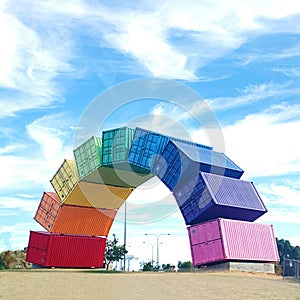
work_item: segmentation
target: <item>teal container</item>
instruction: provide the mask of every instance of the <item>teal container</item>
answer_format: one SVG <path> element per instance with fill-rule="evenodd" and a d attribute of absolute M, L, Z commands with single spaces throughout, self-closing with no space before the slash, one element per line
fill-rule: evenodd
<path fill-rule="evenodd" d="M 102 132 L 102 139 L 103 143 L 102 152 L 102 166 L 112 166 L 116 164 L 123 163 L 128 163 L 128 155 L 132 142 L 135 130 L 131 128 L 126 127 L 117 128 L 105 131 Z"/>
<path fill-rule="evenodd" d="M 74 153 L 76 163 L 78 171 L 79 178 L 80 180 L 84 178 L 84 177 L 96 169 L 101 166 L 102 158 L 102 144 L 101 137 L 95 137 L 93 136 L 73 151 Z"/>

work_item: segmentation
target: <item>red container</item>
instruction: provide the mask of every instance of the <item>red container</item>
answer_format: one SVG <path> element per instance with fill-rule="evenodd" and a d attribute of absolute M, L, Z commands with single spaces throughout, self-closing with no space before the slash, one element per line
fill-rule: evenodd
<path fill-rule="evenodd" d="M 35 215 L 34 219 L 48 231 L 51 231 L 56 219 L 62 204 L 62 203 L 57 194 L 52 192 L 44 192 L 38 208 Z"/>
<path fill-rule="evenodd" d="M 193 262 L 194 265 L 202 265 L 226 261 L 248 261 L 271 262 L 275 262 L 279 261 L 279 256 L 272 225 L 225 219 L 218 219 L 195 225 L 188 228 Z"/>
<path fill-rule="evenodd" d="M 103 267 L 104 254 L 106 243 L 106 239 L 101 237 L 94 237 L 74 235 L 63 235 L 44 232 L 40 232 L 30 231 L 29 243 L 26 257 L 26 261 L 45 267 L 57 267 L 80 268 L 98 268 Z"/>

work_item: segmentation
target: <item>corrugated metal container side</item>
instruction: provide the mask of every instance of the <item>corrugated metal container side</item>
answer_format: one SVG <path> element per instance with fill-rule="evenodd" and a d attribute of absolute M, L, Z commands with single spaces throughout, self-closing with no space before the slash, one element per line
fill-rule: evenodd
<path fill-rule="evenodd" d="M 177 185 L 180 185 L 185 183 L 198 174 L 200 171 L 235 178 L 239 179 L 242 175 L 243 171 L 222 153 L 206 149 L 205 149 L 182 143 L 173 141 L 169 141 L 162 154 L 156 162 L 153 169 L 153 173 L 161 179 L 172 192 Z"/>
<path fill-rule="evenodd" d="M 52 192 L 44 192 L 34 218 L 35 220 L 47 230 L 51 230 L 52 226 L 53 226 L 60 209 L 62 203 L 57 194 Z"/>
<path fill-rule="evenodd" d="M 116 169 L 109 167 L 104 167 L 102 166 L 89 174 L 82 179 L 82 181 L 109 185 L 112 186 L 127 188 L 134 188 L 140 185 L 148 180 L 153 177 L 153 174 L 149 174 L 137 173 L 120 169 Z"/>
<path fill-rule="evenodd" d="M 102 142 L 101 137 L 97 137 L 93 136 L 73 151 L 78 171 L 79 179 L 81 179 L 94 170 L 101 166 L 102 160 Z"/>
<path fill-rule="evenodd" d="M 177 138 L 167 136 L 151 131 L 137 127 L 134 136 L 132 144 L 130 149 L 128 158 L 129 162 L 136 165 L 144 168 L 150 171 L 155 162 L 157 155 L 161 154 L 166 146 L 170 139 L 174 141 L 179 141 L 187 144 L 194 145 L 200 148 L 211 150 L 213 148 L 211 147 L 195 143 L 189 141 L 185 141 Z"/>
<path fill-rule="evenodd" d="M 102 208 L 115 209 L 119 209 L 125 200 L 126 200 L 133 190 L 132 188 L 125 188 L 93 183 L 80 181 L 73 190 L 68 196 L 64 202 L 64 204 L 80 206 L 89 207 Z"/>
<path fill-rule="evenodd" d="M 33 263 L 46 267 L 93 268 L 103 267 L 104 254 L 105 252 L 106 239 L 101 237 L 92 237 L 73 235 L 66 235 L 54 234 L 43 232 L 39 232 L 31 231 L 30 234 L 28 248 L 26 258 L 27 261 Z"/>
<path fill-rule="evenodd" d="M 189 182 L 174 189 L 173 194 L 179 206 L 186 223 L 186 224 L 190 225 L 216 218 L 225 218 L 249 221 L 254 221 L 267 212 L 267 210 L 263 203 L 252 182 L 245 181 L 218 175 L 200 172 L 199 175 L 192 178 Z"/>
<path fill-rule="evenodd" d="M 272 225 L 261 224 L 257 223 L 233 220 L 225 219 L 217 219 L 208 222 L 188 227 L 193 263 L 195 265 L 202 265 L 224 261 L 250 261 L 271 262 L 275 262 L 279 261 L 279 256 Z"/>
<path fill-rule="evenodd" d="M 83 207 L 68 205 L 63 205 L 52 228 L 51 232 L 55 233 L 68 234 L 80 235 L 99 236 L 107 236 L 114 220 L 117 211 L 113 209 L 98 209 L 90 207 Z"/>
<path fill-rule="evenodd" d="M 54 189 L 62 201 L 66 198 L 68 194 L 72 191 L 78 181 L 78 174 L 75 160 L 67 159 L 66 158 L 58 170 L 50 181 Z"/>
<path fill-rule="evenodd" d="M 128 153 L 131 146 L 132 141 L 134 133 L 134 129 L 126 127 L 119 128 L 103 131 L 102 134 L 103 145 L 102 152 L 102 166 L 112 166 L 120 163 L 124 163 L 124 162 L 128 164 Z"/>

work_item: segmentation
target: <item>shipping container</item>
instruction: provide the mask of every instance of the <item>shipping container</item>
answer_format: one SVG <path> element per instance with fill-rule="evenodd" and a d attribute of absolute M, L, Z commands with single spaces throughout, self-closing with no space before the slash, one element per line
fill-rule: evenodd
<path fill-rule="evenodd" d="M 93 137 L 74 150 L 74 154 L 79 175 L 80 181 L 103 184 L 117 187 L 132 188 L 136 187 L 153 177 L 149 172 L 128 162 L 128 153 L 132 140 L 134 132 L 134 129 L 126 127 L 119 128 L 105 131 L 102 134 L 103 138 Z M 64 194 L 64 197 L 69 196 Z"/>
<path fill-rule="evenodd" d="M 78 174 L 76 165 L 75 160 L 67 159 L 65 159 L 61 166 L 60 166 L 58 170 L 50 181 L 54 189 L 61 200 L 64 201 L 67 196 L 73 189 L 78 181 Z"/>
<path fill-rule="evenodd" d="M 188 227 L 189 236 L 192 255 L 193 265 L 203 265 L 222 262 L 223 261 L 248 261 L 271 262 L 275 262 L 279 261 L 279 256 L 276 241 L 274 234 L 272 225 L 261 224 L 257 223 L 233 220 L 219 218 L 218 219 L 195 225 Z"/>
<path fill-rule="evenodd" d="M 60 199 L 56 193 L 50 192 L 44 192 L 34 218 L 35 220 L 47 230 L 50 231 L 52 228 L 61 207 L 62 203 Z"/>
<path fill-rule="evenodd" d="M 80 181 L 75 187 L 65 200 L 64 204 L 80 206 L 89 207 L 101 208 L 114 209 L 119 209 L 125 200 L 126 200 L 133 190 L 132 188 L 125 188 L 106 185 Z"/>
<path fill-rule="evenodd" d="M 176 138 L 167 136 L 151 131 L 136 127 L 133 140 L 129 153 L 129 159 L 128 157 L 129 162 L 133 164 L 141 167 L 147 170 L 151 171 L 156 159 L 163 151 L 167 144 L 170 140 L 177 141 L 187 144 L 193 145 L 197 147 L 209 150 L 212 150 L 212 147 L 199 144 L 188 141 L 186 141 Z"/>
<path fill-rule="evenodd" d="M 99 209 L 91 207 L 83 207 L 63 204 L 51 230 L 51 232 L 55 233 L 68 234 L 83 235 L 98 236 L 107 236 L 114 220 L 117 211 L 113 209 Z"/>
<path fill-rule="evenodd" d="M 185 184 L 178 186 L 174 189 L 173 194 L 181 211 L 187 225 L 190 225 L 216 218 L 225 218 L 249 221 L 254 221 L 267 212 L 266 208 L 253 183 L 251 182 L 203 172 L 201 172 Z"/>
<path fill-rule="evenodd" d="M 110 167 L 101 166 L 87 175 L 81 180 L 83 181 L 95 183 L 104 184 L 112 186 L 127 188 L 134 188 L 140 185 L 148 180 L 153 177 L 153 174 L 137 173 L 133 171 L 129 171 Z"/>
<path fill-rule="evenodd" d="M 26 261 L 45 267 L 56 267 L 79 268 L 98 268 L 103 267 L 104 256 L 106 243 L 106 239 L 102 237 L 94 237 L 75 235 L 64 235 L 45 232 L 30 231 L 30 235 L 26 257 Z"/>
<path fill-rule="evenodd" d="M 102 162 L 102 142 L 100 137 L 95 137 L 93 136 L 81 145 L 74 150 L 74 155 L 78 172 L 79 179 L 81 179 L 85 177 L 85 176 L 101 166 Z"/>
<path fill-rule="evenodd" d="M 119 128 L 103 131 L 102 134 L 103 145 L 102 150 L 102 166 L 112 166 L 117 167 L 122 166 L 126 164 L 128 165 L 128 153 L 131 146 L 132 141 L 134 133 L 134 129 L 126 127 Z"/>
<path fill-rule="evenodd" d="M 179 142 L 171 141 L 168 142 L 168 143 L 160 157 L 157 160 L 153 168 L 153 173 L 162 180 L 169 189 L 173 191 L 175 187 L 186 183 L 193 177 L 197 175 L 200 171 L 239 179 L 244 172 L 223 153 L 197 147 Z"/>

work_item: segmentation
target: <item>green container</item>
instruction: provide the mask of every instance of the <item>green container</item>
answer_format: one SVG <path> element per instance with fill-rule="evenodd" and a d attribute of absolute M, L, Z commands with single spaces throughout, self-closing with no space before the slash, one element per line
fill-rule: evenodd
<path fill-rule="evenodd" d="M 102 132 L 103 138 L 97 137 L 93 137 L 74 150 L 74 154 L 78 172 L 79 180 L 84 181 L 109 185 L 120 187 L 128 187 L 133 188 L 138 186 L 153 176 L 149 171 L 137 166 L 129 164 L 128 159 L 128 155 L 134 135 L 134 129 L 125 127 L 115 129 Z"/>
<path fill-rule="evenodd" d="M 128 162 L 128 156 L 129 150 L 131 146 L 135 130 L 131 128 L 125 127 L 104 131 L 102 133 L 103 146 L 102 149 L 102 166 L 112 166 L 115 164 L 121 163 Z"/>
<path fill-rule="evenodd" d="M 90 173 L 96 169 L 101 166 L 102 158 L 102 142 L 100 137 L 92 137 L 89 139 L 77 148 L 74 150 L 74 154 L 77 167 L 78 171 L 79 178 L 80 180 Z"/>

